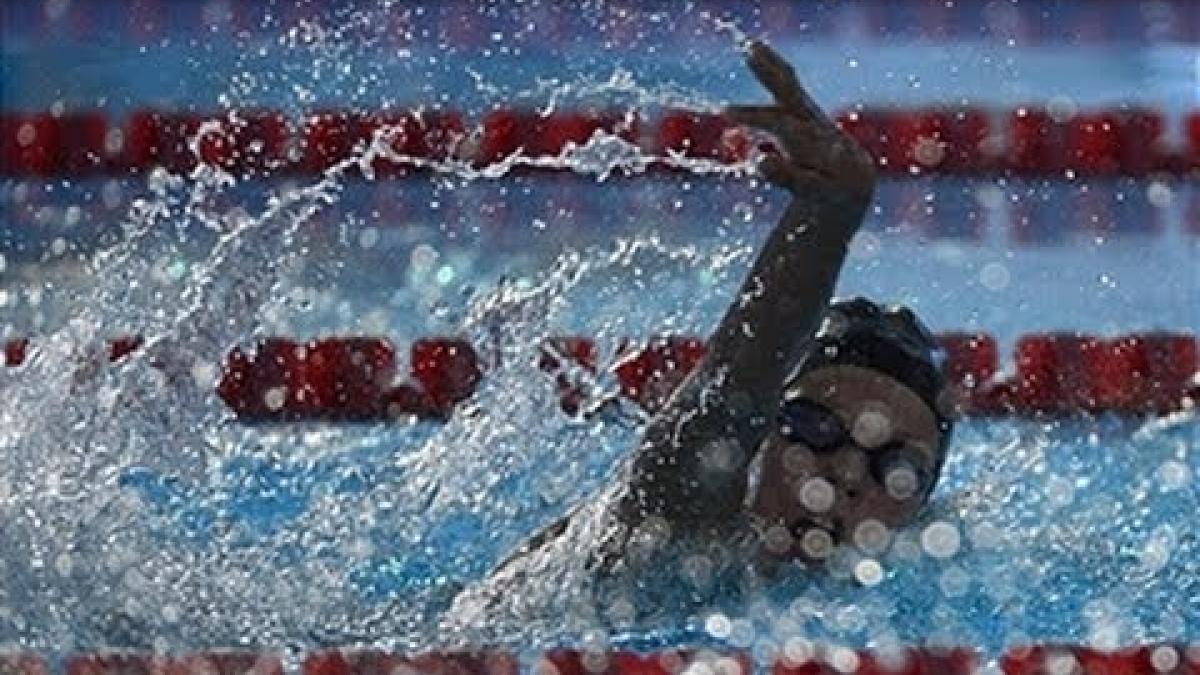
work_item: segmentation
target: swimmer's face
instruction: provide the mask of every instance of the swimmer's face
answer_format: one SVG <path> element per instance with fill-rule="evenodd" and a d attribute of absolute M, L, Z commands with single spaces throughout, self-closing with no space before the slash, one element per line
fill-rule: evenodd
<path fill-rule="evenodd" d="M 791 389 L 778 423 L 764 443 L 759 488 L 753 497 L 752 509 L 767 522 L 765 546 L 772 555 L 812 561 L 824 558 L 836 543 L 855 545 L 867 550 L 886 545 L 892 531 L 912 521 L 936 479 L 940 438 L 937 419 L 922 399 L 902 383 L 873 369 L 840 365 L 821 368 L 805 374 Z"/>

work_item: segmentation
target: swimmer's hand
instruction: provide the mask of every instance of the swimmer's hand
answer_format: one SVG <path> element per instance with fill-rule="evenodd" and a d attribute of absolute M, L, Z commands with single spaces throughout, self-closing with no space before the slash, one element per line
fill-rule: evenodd
<path fill-rule="evenodd" d="M 757 168 L 765 178 L 797 195 L 807 193 L 864 202 L 870 199 L 876 179 L 874 164 L 871 157 L 819 109 L 799 83 L 792 67 L 777 53 L 762 42 L 754 41 L 748 47 L 747 64 L 775 100 L 774 105 L 734 105 L 726 109 L 727 116 L 738 123 L 768 132 L 778 139 L 783 151 L 766 151 Z"/>

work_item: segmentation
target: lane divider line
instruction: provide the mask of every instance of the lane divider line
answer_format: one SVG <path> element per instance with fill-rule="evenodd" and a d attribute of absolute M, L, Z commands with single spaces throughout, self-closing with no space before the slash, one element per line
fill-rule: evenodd
<path fill-rule="evenodd" d="M 1001 373 L 996 339 L 984 333 L 948 332 L 937 336 L 946 356 L 946 371 L 950 384 L 943 405 L 962 414 L 992 416 L 1063 415 L 1104 413 L 1161 414 L 1193 408 L 1200 399 L 1200 352 L 1195 334 L 1150 331 L 1105 339 L 1075 331 L 1024 335 L 1015 342 L 1014 373 Z M 404 418 L 443 420 L 473 393 L 489 368 L 469 342 L 460 338 L 432 337 L 418 340 L 409 347 L 409 373 L 399 373 L 397 350 L 386 337 L 328 337 L 305 341 L 277 337 L 262 340 L 252 349 L 234 348 L 225 361 L 215 393 L 243 420 L 251 422 L 282 422 L 304 419 L 368 422 Z M 643 342 L 622 339 L 612 357 L 607 376 L 616 382 L 618 395 L 652 413 L 660 408 L 680 381 L 704 358 L 705 341 L 695 336 L 657 336 Z M 607 393 L 597 391 L 601 359 L 597 343 L 583 336 L 567 336 L 548 339 L 538 357 L 538 367 L 554 379 L 564 413 L 576 415 Z M 37 346 L 16 338 L 4 344 L 5 365 L 18 368 Z M 136 352 L 142 344 L 138 336 L 122 336 L 108 343 L 107 358 L 113 362 Z"/>
<path fill-rule="evenodd" d="M 223 115 L 148 109 L 133 112 L 122 122 L 111 122 L 102 111 L 82 110 L 59 113 L 0 111 L 0 175 L 23 177 L 78 177 L 146 172 L 159 165 L 175 173 L 188 173 L 201 161 L 246 178 L 320 174 L 378 135 L 398 155 L 420 161 L 466 160 L 477 168 L 493 165 L 518 152 L 532 158 L 558 158 L 569 145 L 584 145 L 599 131 L 616 136 L 654 157 L 680 156 L 731 164 L 747 160 L 753 146 L 747 132 L 718 115 L 668 109 L 652 120 L 643 120 L 634 110 L 565 111 L 546 116 L 527 110 L 494 110 L 472 124 L 461 111 L 435 109 L 427 111 L 383 111 L 318 110 L 296 121 L 275 110 L 255 109 Z M 1173 121 L 1153 109 L 1129 106 L 1064 113 L 1051 106 L 1029 104 L 1007 112 L 968 106 L 855 109 L 837 115 L 838 124 L 874 156 L 885 177 L 936 174 L 987 176 L 1088 177 L 1184 175 L 1200 169 L 1200 110 Z M 393 179 L 421 171 L 377 156 L 369 166 L 376 176 Z M 672 161 L 657 161 L 650 169 L 671 169 Z M 522 167 L 519 173 L 545 173 L 544 167 Z M 1170 144 L 1176 136 L 1184 140 L 1178 147 Z M 1167 127 L 1176 121 L 1179 133 Z"/>
<path fill-rule="evenodd" d="M 1200 643 L 1155 643 L 1123 646 L 1112 650 L 1058 643 L 1023 645 L 1009 648 L 992 666 L 975 649 L 963 646 L 941 647 L 900 646 L 874 650 L 856 650 L 831 644 L 820 644 L 797 638 L 786 642 L 768 663 L 757 664 L 747 651 L 678 647 L 646 653 L 627 651 L 585 651 L 569 648 L 556 649 L 534 657 L 525 665 L 511 652 L 493 649 L 462 652 L 396 653 L 372 649 L 327 650 L 308 653 L 301 663 L 299 675 L 516 675 L 527 672 L 537 675 L 745 675 L 756 671 L 776 675 L 974 675 L 985 671 L 1013 675 L 1200 675 Z M 118 652 L 70 655 L 61 668 L 65 675 L 285 675 L 282 663 L 277 654 L 219 650 L 189 653 Z M 10 675 L 51 675 L 56 672 L 47 660 L 30 653 L 0 653 L 0 672 Z"/>

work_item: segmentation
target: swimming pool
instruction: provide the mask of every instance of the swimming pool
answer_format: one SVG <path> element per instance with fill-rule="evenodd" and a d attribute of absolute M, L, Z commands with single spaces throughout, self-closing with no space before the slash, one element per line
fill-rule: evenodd
<path fill-rule="evenodd" d="M 28 362 L 2 375 L 8 401 L 1 488 L 5 538 L 0 643 L 51 656 L 106 648 L 181 651 L 237 647 L 300 651 L 361 644 L 412 652 L 456 644 L 437 623 L 461 585 L 479 579 L 524 537 L 599 489 L 638 436 L 637 409 L 584 421 L 562 413 L 555 383 L 536 364 L 545 337 L 591 335 L 601 350 L 600 385 L 617 386 L 608 370 L 623 338 L 705 334 L 722 310 L 782 203 L 748 176 L 716 176 L 702 160 L 679 172 L 621 175 L 638 158 L 597 145 L 579 176 L 533 169 L 490 178 L 468 170 L 370 182 L 339 173 L 226 183 L 221 175 L 8 179 L 3 186 L 6 335 L 32 337 Z M 540 652 L 562 645 L 643 650 L 690 644 L 747 651 L 761 666 L 805 640 L 856 648 L 919 644 L 971 646 L 993 656 L 1016 644 L 1063 642 L 1101 647 L 1193 641 L 1200 632 L 1200 555 L 1195 528 L 1198 421 L 1186 411 L 1153 419 L 1115 414 L 966 419 L 959 427 L 945 475 L 922 519 L 877 550 L 839 550 L 821 571 L 787 569 L 777 578 L 706 579 L 702 560 L 582 617 L 569 606 L 569 587 L 525 589 L 545 610 L 534 618 L 497 616 L 487 645 L 513 650 L 528 667 Z M 1148 330 L 1198 331 L 1196 189 L 1182 173 L 1069 180 L 999 172 L 973 176 L 930 174 L 886 180 L 838 290 L 911 303 L 935 329 L 987 332 L 1008 351 L 1022 334 L 1065 329 L 1110 336 Z M 575 106 L 596 99 L 704 106 L 725 95 L 719 70 L 650 58 L 634 84 L 593 88 L 586 79 L 539 89 L 531 83 L 555 66 L 493 47 L 488 21 L 509 22 L 533 8 L 515 5 L 477 14 L 484 36 L 456 68 L 414 66 L 401 54 L 375 65 L 354 39 L 399 9 L 386 3 L 318 18 L 294 32 L 268 26 L 267 57 L 235 56 L 223 80 L 236 104 L 368 106 L 391 98 L 377 82 L 424 71 L 432 93 L 460 90 L 469 121 L 493 102 Z M 430 334 L 467 338 L 490 365 L 471 397 L 443 422 L 241 424 L 211 392 L 228 349 L 272 334 L 305 338 L 337 334 L 384 335 L 401 347 Z M 996 106 L 1045 91 L 1035 73 L 1039 50 L 1006 62 L 1005 92 L 989 100 L 981 73 L 1004 46 L 971 46 L 974 79 L 920 62 L 924 46 L 881 46 L 913 66 L 898 102 L 914 103 L 912 76 L 949 98 L 967 89 Z M 833 75 L 814 76 L 832 106 L 894 87 L 868 56 L 858 56 L 865 80 L 839 84 Z M 76 377 L 85 352 L 113 336 L 146 336 L 146 354 Z M 643 13 L 694 23 L 732 71 L 737 60 L 719 23 L 691 9 Z M 1073 85 L 1072 105 L 1096 106 L 1137 89 L 1138 76 Z M 1167 65 L 1153 71 L 1149 101 L 1177 117 L 1188 101 Z M 201 386 L 177 386 L 149 363 L 183 353 L 188 360 L 175 370 Z M 272 71 L 314 86 L 311 93 L 246 82 Z M 157 59 L 195 62 L 204 48 L 160 46 Z M 1171 41 L 1145 48 L 1150 61 L 1190 50 Z M 586 74 L 609 74 L 608 63 L 578 56 L 571 63 Z M 36 107 L 38 91 L 30 86 L 17 100 Z M 602 8 L 584 24 L 619 18 Z M 366 93 L 337 87 L 365 81 Z"/>

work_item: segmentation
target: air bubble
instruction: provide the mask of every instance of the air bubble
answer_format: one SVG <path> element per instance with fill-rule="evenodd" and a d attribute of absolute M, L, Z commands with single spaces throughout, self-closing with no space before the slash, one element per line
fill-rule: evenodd
<path fill-rule="evenodd" d="M 1158 672 L 1163 673 L 1173 671 L 1179 666 L 1180 660 L 1178 651 L 1174 648 L 1168 645 L 1161 645 L 1154 648 L 1150 656 L 1152 667 Z"/>
<path fill-rule="evenodd" d="M 868 555 L 878 555 L 886 551 L 891 539 L 891 530 L 883 523 L 875 519 L 865 519 L 856 526 L 853 535 L 854 544 L 864 553 Z"/>
<path fill-rule="evenodd" d="M 709 616 L 705 621 L 705 630 L 713 637 L 717 639 L 725 639 L 730 636 L 732 629 L 732 623 L 728 617 L 720 613 L 716 613 Z"/>
<path fill-rule="evenodd" d="M 957 566 L 953 566 L 946 569 L 942 574 L 939 580 L 939 586 L 944 596 L 951 598 L 961 597 L 966 594 L 970 587 L 971 581 L 971 576 L 962 568 Z"/>
<path fill-rule="evenodd" d="M 751 621 L 744 618 L 740 618 L 731 622 L 729 641 L 734 647 L 741 648 L 749 647 L 753 642 L 756 636 L 756 632 Z"/>
<path fill-rule="evenodd" d="M 828 663 L 839 672 L 844 673 L 853 673 L 857 671 L 860 665 L 860 657 L 852 650 L 845 647 L 838 646 L 831 649 L 827 656 Z"/>
<path fill-rule="evenodd" d="M 940 559 L 947 559 L 958 553 L 960 545 L 960 535 L 958 530 L 953 524 L 943 521 L 937 521 L 926 527 L 921 534 L 921 545 L 926 554 L 932 557 Z"/>
<path fill-rule="evenodd" d="M 763 536 L 765 548 L 771 553 L 778 555 L 783 555 L 791 548 L 793 541 L 793 537 L 786 527 L 779 525 L 773 525 L 765 531 Z"/>
<path fill-rule="evenodd" d="M 812 642 L 802 637 L 791 637 L 784 642 L 783 651 L 783 658 L 789 664 L 795 666 L 799 666 L 812 661 L 815 655 L 815 650 Z"/>
<path fill-rule="evenodd" d="M 367 227 L 360 231 L 358 237 L 358 243 L 359 247 L 365 250 L 374 248 L 380 241 L 380 234 L 378 229 L 374 227 Z"/>
<path fill-rule="evenodd" d="M 813 558 L 822 559 L 828 557 L 834 549 L 834 543 L 831 534 L 823 529 L 815 528 L 810 528 L 802 534 L 801 542 L 801 546 L 805 553 Z"/>
<path fill-rule="evenodd" d="M 1185 488 L 1191 483 L 1192 477 L 1192 472 L 1189 466 L 1182 462 L 1175 460 L 1169 460 L 1161 465 L 1157 472 L 1157 476 L 1163 490 L 1168 491 L 1179 490 Z"/>
<path fill-rule="evenodd" d="M 863 447 L 872 448 L 880 446 L 892 436 L 892 423 L 886 409 L 881 405 L 870 406 L 857 416 L 853 424 L 852 435 L 855 441 Z"/>
<path fill-rule="evenodd" d="M 901 501 L 909 499 L 917 492 L 919 485 L 919 479 L 914 469 L 906 463 L 902 463 L 888 470 L 884 482 L 887 493 L 894 499 Z"/>
<path fill-rule="evenodd" d="M 854 571 L 855 579 L 865 586 L 874 586 L 879 584 L 883 578 L 883 570 L 880 564 L 874 559 L 863 559 L 856 564 Z"/>
<path fill-rule="evenodd" d="M 979 274 L 979 279 L 981 284 L 985 289 L 996 292 L 1006 289 L 1009 285 L 1011 281 L 1011 275 L 1006 266 L 997 262 L 994 262 L 984 265 Z"/>
<path fill-rule="evenodd" d="M 835 500 L 835 492 L 831 483 L 825 479 L 817 477 L 803 482 L 799 491 L 799 501 L 809 510 L 816 513 L 825 513 L 832 507 Z"/>
<path fill-rule="evenodd" d="M 286 398 L 286 387 L 272 387 L 265 392 L 263 396 L 264 403 L 269 410 L 277 412 L 283 408 Z"/>
<path fill-rule="evenodd" d="M 1071 480 L 1057 476 L 1051 475 L 1047 480 L 1044 493 L 1049 505 L 1054 508 L 1062 508 L 1071 504 L 1074 499 L 1074 486 Z"/>
<path fill-rule="evenodd" d="M 1147 198 L 1150 204 L 1157 208 L 1166 208 L 1170 206 L 1173 200 L 1173 192 L 1170 186 L 1161 181 L 1152 181 L 1147 188 Z"/>

